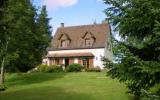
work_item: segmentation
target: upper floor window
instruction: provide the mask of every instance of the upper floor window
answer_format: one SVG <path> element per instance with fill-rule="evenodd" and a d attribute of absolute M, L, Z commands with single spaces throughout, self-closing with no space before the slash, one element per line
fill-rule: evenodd
<path fill-rule="evenodd" d="M 67 40 L 62 40 L 61 43 L 61 47 L 65 47 L 63 48 L 68 47 L 69 43 L 69 41 Z"/>
<path fill-rule="evenodd" d="M 91 47 L 92 46 L 92 42 L 91 39 L 85 39 L 85 46 L 87 47 Z"/>
<path fill-rule="evenodd" d="M 94 44 L 96 39 L 92 33 L 91 32 L 87 32 L 83 35 L 82 40 L 83 38 L 83 43 L 84 47 L 92 47 Z"/>

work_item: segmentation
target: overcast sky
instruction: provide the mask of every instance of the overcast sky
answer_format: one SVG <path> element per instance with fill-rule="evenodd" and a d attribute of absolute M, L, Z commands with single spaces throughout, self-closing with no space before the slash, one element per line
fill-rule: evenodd
<path fill-rule="evenodd" d="M 101 23 L 106 17 L 104 13 L 103 12 L 105 8 L 106 10 L 106 5 L 100 0 L 33 0 L 33 3 L 37 6 L 47 5 L 47 9 L 48 13 L 50 19 L 51 18 L 50 24 L 53 28 L 53 34 L 56 30 L 58 26 L 59 28 L 60 24 L 61 23 L 65 23 L 65 26 L 67 26 L 82 25 L 91 24 L 96 20 L 97 23 Z"/>

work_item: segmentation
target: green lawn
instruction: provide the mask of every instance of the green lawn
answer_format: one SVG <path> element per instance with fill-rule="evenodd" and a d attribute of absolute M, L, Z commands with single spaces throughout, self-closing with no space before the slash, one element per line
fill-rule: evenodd
<path fill-rule="evenodd" d="M 127 90 L 124 85 L 120 83 L 116 80 L 110 79 L 108 76 L 107 78 L 104 72 L 99 73 L 95 73 L 89 72 L 88 73 L 84 72 L 79 72 L 81 73 L 44 73 L 24 74 L 8 74 L 7 77 L 6 84 L 9 88 L 5 91 L 0 93 L 0 100 L 131 100 L 133 97 L 125 93 Z"/>

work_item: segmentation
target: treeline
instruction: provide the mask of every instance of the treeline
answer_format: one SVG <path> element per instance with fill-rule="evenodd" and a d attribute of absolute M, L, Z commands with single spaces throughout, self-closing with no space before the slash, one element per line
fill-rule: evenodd
<path fill-rule="evenodd" d="M 18 71 L 25 72 L 29 70 L 37 65 L 41 63 L 42 59 L 46 53 L 46 49 L 49 45 L 51 38 L 51 27 L 49 24 L 49 20 L 50 20 L 47 15 L 46 7 L 44 6 L 40 9 L 38 9 L 32 4 L 31 0 L 1 0 L 0 5 L 0 55 L 1 73 L 2 75 L 4 70 L 11 71 Z"/>

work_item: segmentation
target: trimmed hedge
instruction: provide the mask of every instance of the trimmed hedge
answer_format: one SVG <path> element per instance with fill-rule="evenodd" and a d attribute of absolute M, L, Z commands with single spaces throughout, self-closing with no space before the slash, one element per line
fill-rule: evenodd
<path fill-rule="evenodd" d="M 68 72 L 80 72 L 81 71 L 83 67 L 79 64 L 72 64 L 68 66 L 67 69 Z"/>

